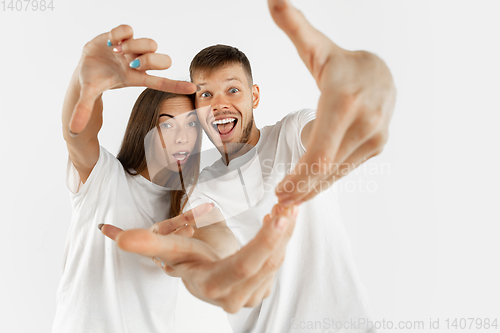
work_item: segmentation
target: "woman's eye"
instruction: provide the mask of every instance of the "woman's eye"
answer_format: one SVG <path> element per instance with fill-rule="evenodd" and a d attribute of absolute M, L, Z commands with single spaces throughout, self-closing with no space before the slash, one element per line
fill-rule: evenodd
<path fill-rule="evenodd" d="M 210 93 L 208 92 L 204 92 L 199 96 L 204 97 L 209 97 L 210 95 Z"/>
<path fill-rule="evenodd" d="M 237 88 L 231 88 L 229 91 L 229 92 L 234 93 L 238 92 L 240 90 Z"/>
<path fill-rule="evenodd" d="M 197 122 L 196 121 L 192 121 L 188 123 L 188 126 L 191 127 L 196 127 L 197 126 Z"/>
<path fill-rule="evenodd" d="M 162 123 L 161 125 L 160 123 L 160 128 L 164 129 L 169 128 L 170 128 L 173 126 L 169 123 Z"/>

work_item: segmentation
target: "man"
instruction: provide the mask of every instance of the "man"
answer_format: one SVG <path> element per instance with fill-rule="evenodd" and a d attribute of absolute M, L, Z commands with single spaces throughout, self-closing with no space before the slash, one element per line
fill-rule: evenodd
<path fill-rule="evenodd" d="M 230 317 L 234 332 L 287 332 L 308 329 L 310 323 L 321 323 L 321 329 L 334 329 L 341 325 L 345 331 L 366 331 L 366 327 L 355 325 L 368 316 L 367 303 L 354 266 L 347 237 L 340 221 L 331 184 L 368 159 L 380 153 L 387 139 L 388 124 L 394 108 L 395 90 L 390 72 L 380 59 L 368 52 L 351 52 L 341 49 L 309 24 L 302 14 L 287 1 L 268 0 L 270 11 L 275 21 L 291 38 L 322 93 L 316 111 L 304 110 L 289 115 L 275 125 L 260 130 L 255 127 L 252 111 L 258 106 L 260 95 L 259 87 L 253 84 L 250 70 L 245 57 L 233 49 L 221 46 L 205 49 L 196 56 L 191 65 L 192 81 L 202 88 L 195 95 L 201 123 L 211 139 L 218 146 L 223 158 L 201 174 L 201 180 L 191 201 L 192 205 L 211 200 L 225 216 L 229 226 L 241 245 L 254 244 L 261 234 L 260 222 L 277 200 L 282 206 L 302 205 L 284 263 L 277 274 L 259 275 L 252 262 L 240 261 L 235 279 L 247 279 L 248 285 L 259 286 L 274 285 L 270 296 L 260 303 L 268 291 L 253 296 L 237 297 L 235 303 L 225 309 L 235 313 L 239 307 L 255 305 L 254 309 L 245 309 Z M 190 291 L 199 297 L 212 302 L 218 299 L 227 281 L 212 282 L 211 287 L 200 290 L 193 286 L 206 286 L 208 279 L 201 282 L 195 278 L 195 266 L 187 260 L 175 267 L 176 274 L 192 285 Z M 246 201 L 231 200 L 233 185 L 238 181 L 246 187 L 253 186 L 238 169 L 249 167 L 250 175 L 255 172 L 255 166 L 260 166 L 264 188 L 277 184 L 275 200 L 269 191 L 261 191 L 262 197 L 250 198 L 256 191 L 242 190 Z M 127 248 L 135 252 L 151 256 L 168 256 L 165 250 L 144 244 L 143 249 Z M 280 182 L 286 173 L 273 167 L 278 164 L 298 165 Z M 282 257 L 285 249 L 282 244 L 273 249 L 269 259 Z M 129 235 L 128 240 L 121 239 L 121 247 L 138 240 L 129 231 L 119 236 Z M 203 187 L 216 178 L 219 188 Z M 236 53 L 235 57 L 224 57 L 230 53 Z M 233 207 L 246 205 L 246 209 Z"/>
<path fill-rule="evenodd" d="M 318 329 L 336 328 L 336 323 L 355 323 L 369 316 L 367 304 L 354 264 L 348 239 L 341 223 L 334 190 L 329 185 L 329 181 L 346 173 L 336 169 L 337 175 L 328 174 L 336 167 L 334 161 L 328 158 L 339 132 L 346 133 L 347 147 L 341 146 L 337 151 L 344 159 L 356 164 L 360 157 L 368 158 L 377 153 L 380 147 L 373 147 L 369 140 L 380 140 L 375 127 L 370 134 L 350 133 L 353 129 L 344 130 L 341 125 L 350 115 L 338 116 L 339 108 L 357 108 L 376 107 L 377 102 L 372 95 L 360 97 L 359 83 L 339 64 L 348 66 L 359 61 L 368 71 L 371 54 L 350 54 L 338 48 L 323 35 L 311 27 L 300 14 L 286 2 L 270 2 L 274 18 L 291 37 L 315 78 L 322 93 L 317 114 L 312 110 L 303 110 L 290 114 L 275 125 L 257 129 L 252 112 L 259 105 L 260 89 L 253 81 L 249 61 L 243 53 L 231 46 L 215 45 L 200 51 L 191 62 L 190 73 L 192 82 L 202 88 L 196 94 L 196 105 L 200 122 L 212 142 L 219 148 L 222 158 L 201 173 L 198 185 L 190 200 L 192 207 L 211 201 L 222 211 L 230 228 L 242 246 L 248 243 L 260 229 L 263 217 L 279 200 L 283 205 L 301 204 L 293 236 L 289 243 L 285 260 L 278 273 L 270 296 L 257 306 L 229 316 L 233 332 L 289 332 L 309 328 L 309 323 L 322 323 Z M 285 175 L 286 166 L 296 165 L 296 172 L 279 184 Z M 357 142 L 357 147 L 351 143 L 352 137 L 364 139 L 367 143 Z M 276 194 L 265 190 L 278 186 Z M 316 160 L 306 155 L 306 150 L 316 156 Z M 385 83 L 390 92 L 390 79 Z M 334 56 L 347 58 L 338 61 Z M 308 179 L 319 175 L 325 178 Z M 367 118 L 354 121 L 368 122 Z"/>

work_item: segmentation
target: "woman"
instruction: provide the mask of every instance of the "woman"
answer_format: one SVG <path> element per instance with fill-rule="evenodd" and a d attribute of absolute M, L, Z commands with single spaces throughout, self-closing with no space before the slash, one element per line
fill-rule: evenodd
<path fill-rule="evenodd" d="M 112 241 L 102 236 L 96 226 L 101 223 L 112 224 L 124 229 L 151 227 L 154 223 L 179 214 L 182 209 L 186 186 L 197 179 L 199 168 L 199 151 L 201 138 L 199 126 L 191 97 L 147 89 L 139 96 L 133 108 L 120 151 L 116 158 L 100 146 L 99 159 L 84 182 L 72 162 L 68 160 L 68 181 L 73 209 L 72 223 L 66 243 L 63 274 L 58 291 L 58 305 L 53 332 L 110 332 L 167 331 L 171 328 L 179 280 L 167 276 L 149 259 L 119 250 Z M 155 178 L 171 187 L 159 186 L 149 180 Z"/>
<path fill-rule="evenodd" d="M 156 184 L 171 189 L 170 208 L 167 218 L 179 215 L 186 204 L 186 190 L 187 186 L 195 183 L 198 177 L 200 164 L 201 130 L 194 107 L 194 95 L 183 95 L 153 90 L 148 87 L 138 98 L 131 114 L 122 145 L 117 157 L 127 173 L 133 176 L 140 175 Z"/>
<path fill-rule="evenodd" d="M 99 145 L 98 133 L 102 125 L 102 93 L 109 89 L 137 85 L 143 77 L 154 78 L 144 73 L 148 69 L 160 69 L 165 64 L 155 65 L 154 60 L 145 65 L 147 58 L 143 58 L 143 66 L 128 66 L 130 57 L 138 58 L 153 54 L 159 59 L 162 55 L 155 54 L 150 45 L 142 40 L 122 40 L 120 46 L 129 50 L 112 50 L 106 46 L 106 40 L 113 31 L 97 37 L 87 44 L 71 80 L 64 102 L 62 119 L 64 136 L 68 150 L 67 186 L 70 190 L 73 214 L 63 256 L 62 276 L 57 295 L 57 309 L 52 332 L 169 332 L 174 325 L 173 320 L 179 281 L 166 275 L 151 259 L 120 250 L 113 241 L 103 236 L 97 227 L 101 224 L 111 224 L 123 229 L 150 228 L 155 223 L 179 214 L 183 208 L 187 185 L 196 181 L 199 170 L 200 131 L 191 96 L 161 92 L 151 89 L 143 91 L 134 106 L 120 151 L 116 158 Z M 82 112 L 88 115 L 88 122 L 76 134 L 70 131 L 70 125 Z M 93 98 L 90 111 L 80 107 L 87 97 L 89 88 L 99 92 L 99 98 Z"/>

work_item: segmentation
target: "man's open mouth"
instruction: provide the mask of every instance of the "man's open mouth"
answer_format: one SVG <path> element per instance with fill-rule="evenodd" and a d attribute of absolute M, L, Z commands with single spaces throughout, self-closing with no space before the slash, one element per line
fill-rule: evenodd
<path fill-rule="evenodd" d="M 235 127 L 238 121 L 238 119 L 231 117 L 226 117 L 228 118 L 224 118 L 213 121 L 212 124 L 214 130 L 218 131 L 221 136 L 226 136 L 232 132 L 232 131 Z"/>

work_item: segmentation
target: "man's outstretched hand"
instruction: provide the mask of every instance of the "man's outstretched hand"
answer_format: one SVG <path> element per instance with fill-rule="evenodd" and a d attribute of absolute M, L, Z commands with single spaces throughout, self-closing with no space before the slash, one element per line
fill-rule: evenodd
<path fill-rule="evenodd" d="M 188 290 L 196 297 L 207 302 L 221 307 L 229 313 L 235 313 L 243 307 L 252 307 L 257 305 L 270 294 L 275 275 L 284 259 L 286 246 L 293 232 L 298 211 L 296 206 L 286 208 L 277 204 L 273 209 L 272 213 L 267 215 L 264 219 L 262 227 L 254 239 L 236 253 L 225 258 L 221 258 L 211 246 L 204 242 L 191 237 L 194 231 L 195 219 L 208 212 L 211 208 L 205 204 L 172 219 L 156 223 L 150 230 L 138 229 L 125 231 L 110 225 L 104 225 L 100 230 L 107 236 L 116 240 L 118 246 L 125 251 L 132 252 L 149 257 L 170 276 L 180 277 Z"/>
<path fill-rule="evenodd" d="M 69 123 L 69 130 L 76 135 L 84 130 L 91 116 L 95 101 L 106 90 L 132 86 L 141 86 L 163 91 L 185 94 L 196 92 L 196 86 L 192 83 L 172 80 L 147 74 L 146 70 L 163 70 L 171 67 L 171 60 L 168 55 L 156 53 L 157 45 L 154 40 L 146 38 L 133 39 L 133 29 L 127 25 L 120 25 L 109 32 L 99 35 L 85 45 L 78 68 L 79 72 L 80 96 Z"/>
<path fill-rule="evenodd" d="M 368 52 L 361 51 L 353 52 L 342 49 L 310 24 L 301 12 L 296 9 L 288 0 L 268 0 L 270 12 L 275 22 L 289 37 L 294 44 L 301 58 L 313 76 L 321 92 L 317 108 L 317 118 L 304 127 L 301 137 L 307 152 L 300 160 L 294 171 L 290 174 L 277 186 L 276 193 L 280 202 L 286 205 L 309 200 L 370 158 L 380 153 L 388 138 L 388 127 L 395 105 L 396 92 L 392 76 L 386 64 L 378 57 Z"/>

